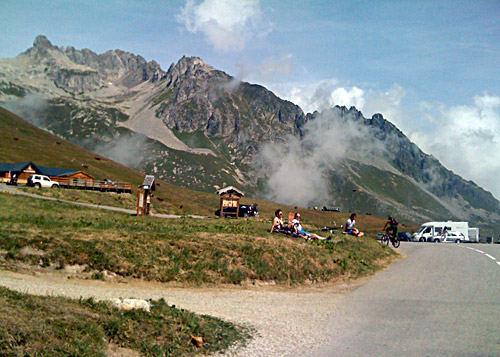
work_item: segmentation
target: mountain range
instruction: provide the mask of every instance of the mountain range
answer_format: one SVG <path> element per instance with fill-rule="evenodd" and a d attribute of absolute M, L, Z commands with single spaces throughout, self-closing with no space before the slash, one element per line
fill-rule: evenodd
<path fill-rule="evenodd" d="M 45 36 L 37 36 L 32 47 L 14 58 L 0 59 L 0 105 L 60 137 L 133 168 L 178 185 L 209 192 L 226 185 L 233 185 L 243 189 L 247 194 L 289 204 L 308 206 L 335 206 L 344 211 L 355 211 L 380 215 L 391 214 L 416 223 L 427 220 L 466 220 L 493 233 L 500 222 L 500 204 L 492 195 L 471 181 L 466 181 L 443 166 L 437 159 L 424 153 L 397 128 L 380 114 L 366 119 L 358 109 L 337 106 L 322 112 L 306 113 L 298 106 L 277 96 L 262 86 L 243 82 L 205 63 L 198 57 L 183 57 L 165 71 L 154 61 L 148 62 L 140 56 L 120 50 L 111 50 L 99 55 L 88 49 L 54 46 Z"/>

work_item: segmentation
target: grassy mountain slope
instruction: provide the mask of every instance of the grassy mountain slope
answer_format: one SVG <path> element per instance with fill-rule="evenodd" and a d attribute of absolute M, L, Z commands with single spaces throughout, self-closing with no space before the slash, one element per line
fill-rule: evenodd
<path fill-rule="evenodd" d="M 397 128 L 379 113 L 370 118 L 365 118 L 355 107 L 347 108 L 338 106 L 321 113 L 307 114 L 308 123 L 326 131 L 333 127 L 342 128 L 350 139 L 345 142 L 346 154 L 328 174 L 331 178 L 331 196 L 336 198 L 336 204 L 346 209 L 366 210 L 379 215 L 392 214 L 404 217 L 415 222 L 444 220 L 469 221 L 470 225 L 484 229 L 484 234 L 494 234 L 500 224 L 500 203 L 491 193 L 486 191 L 471 181 L 467 181 L 443 166 L 437 159 L 424 153 Z M 306 139 L 308 134 L 306 126 Z"/>
<path fill-rule="evenodd" d="M 48 166 L 81 169 L 99 179 L 109 178 L 115 181 L 132 182 L 134 194 L 137 192 L 137 186 L 143 182 L 144 174 L 117 163 L 105 157 L 95 154 L 37 127 L 8 111 L 0 107 L 0 162 L 20 162 L 31 161 L 43 166 Z M 202 193 L 179 187 L 166 182 L 160 181 L 155 194 L 156 200 L 153 204 L 170 213 L 211 214 L 217 206 L 219 199 L 215 194 Z M 87 169 L 81 166 L 87 164 Z M 158 198 L 164 200 L 159 202 Z"/>
<path fill-rule="evenodd" d="M 14 114 L 0 107 L 0 162 L 19 162 L 32 161 L 39 165 L 69 168 L 81 169 L 99 179 L 107 178 L 117 181 L 126 181 L 133 183 L 133 193 L 127 208 L 133 209 L 138 185 L 142 183 L 144 174 L 117 163 L 105 157 L 97 155 L 35 126 Z M 158 179 L 158 184 L 153 201 L 153 208 L 159 212 L 182 214 L 192 214 L 205 215 L 211 217 L 220 204 L 220 198 L 214 193 L 209 193 L 190 190 Z M 334 220 L 339 225 L 347 219 L 349 213 L 325 212 L 307 209 L 299 207 L 305 223 L 315 226 L 331 226 Z M 280 208 L 284 210 L 285 214 L 296 211 L 294 207 L 248 197 L 242 197 L 242 203 L 257 203 L 263 220 L 269 221 L 273 215 L 275 209 Z M 383 224 L 383 219 L 371 216 L 367 216 L 359 219 L 361 229 L 375 234 Z M 66 193 L 61 190 L 60 194 L 66 194 L 68 199 L 72 199 L 71 190 Z M 86 164 L 89 168 L 81 168 L 82 164 Z"/>

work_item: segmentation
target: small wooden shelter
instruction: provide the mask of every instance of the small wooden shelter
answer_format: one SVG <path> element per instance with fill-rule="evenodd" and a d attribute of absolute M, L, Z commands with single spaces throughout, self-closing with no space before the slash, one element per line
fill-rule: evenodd
<path fill-rule="evenodd" d="M 220 217 L 235 216 L 237 219 L 239 215 L 239 201 L 242 196 L 244 196 L 243 192 L 232 186 L 228 186 L 228 187 L 218 190 L 217 193 L 221 197 L 220 204 Z"/>
<path fill-rule="evenodd" d="M 151 175 L 146 175 L 144 179 L 143 184 L 139 186 L 138 193 L 137 216 L 150 215 L 150 210 L 152 193 L 155 189 L 156 185 L 155 184 L 155 177 Z"/>

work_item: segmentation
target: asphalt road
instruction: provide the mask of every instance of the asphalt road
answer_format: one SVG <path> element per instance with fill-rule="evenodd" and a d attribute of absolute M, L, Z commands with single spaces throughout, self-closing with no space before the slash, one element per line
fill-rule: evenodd
<path fill-rule="evenodd" d="M 408 256 L 377 275 L 348 295 L 326 332 L 330 343 L 310 352 L 315 356 L 500 356 L 500 245 L 440 243 L 411 243 L 403 242 L 399 250 Z"/>

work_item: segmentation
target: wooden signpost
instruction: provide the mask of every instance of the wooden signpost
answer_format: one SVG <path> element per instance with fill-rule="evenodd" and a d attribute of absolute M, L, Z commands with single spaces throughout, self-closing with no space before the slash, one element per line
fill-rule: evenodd
<path fill-rule="evenodd" d="M 152 193 L 155 189 L 155 180 L 154 176 L 150 175 L 146 175 L 142 185 L 139 186 L 138 192 L 137 215 L 138 216 L 150 215 L 150 210 Z"/>

